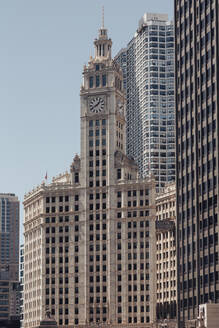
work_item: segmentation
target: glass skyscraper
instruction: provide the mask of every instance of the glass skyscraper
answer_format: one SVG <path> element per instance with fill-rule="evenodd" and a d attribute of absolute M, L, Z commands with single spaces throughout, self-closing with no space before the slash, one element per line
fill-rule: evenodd
<path fill-rule="evenodd" d="M 4 325 L 7 322 L 9 325 L 9 320 L 14 320 L 14 326 L 18 323 L 19 317 L 19 247 L 19 203 L 18 199 L 14 194 L 10 194 L 0 193 L 0 301 L 0 326 Z"/>
<path fill-rule="evenodd" d="M 13 194 L 0 194 L 0 240 L 1 244 L 0 253 L 1 258 L 0 259 L 0 266 L 1 268 L 7 265 L 18 265 L 19 259 L 19 202 L 17 197 Z M 16 267 L 16 276 L 18 279 L 18 267 Z"/>
<path fill-rule="evenodd" d="M 140 173 L 143 177 L 147 175 L 151 172 L 155 176 L 158 188 L 164 187 L 165 184 L 175 180 L 175 114 L 174 91 L 174 38 L 173 23 L 168 20 L 167 14 L 144 14 L 139 23 L 138 29 L 129 44 L 117 54 L 116 59 L 123 71 L 124 81 L 124 87 L 126 91 L 127 103 L 126 113 L 127 125 L 127 154 L 135 159 L 139 167 Z"/>

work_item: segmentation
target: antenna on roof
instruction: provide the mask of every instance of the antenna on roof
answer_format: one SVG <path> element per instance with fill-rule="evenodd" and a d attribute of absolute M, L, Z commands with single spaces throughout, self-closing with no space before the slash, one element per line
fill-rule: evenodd
<path fill-rule="evenodd" d="M 104 6 L 102 6 L 102 27 L 100 28 L 104 29 Z"/>

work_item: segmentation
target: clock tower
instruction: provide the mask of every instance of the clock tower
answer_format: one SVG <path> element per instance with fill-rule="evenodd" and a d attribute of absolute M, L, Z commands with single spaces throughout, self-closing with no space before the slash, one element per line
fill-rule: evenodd
<path fill-rule="evenodd" d="M 112 41 L 107 35 L 107 30 L 102 26 L 99 31 L 99 38 L 94 40 L 95 54 L 84 67 L 83 74 L 83 83 L 80 94 L 81 100 L 81 173 L 80 179 L 81 187 L 84 188 L 83 201 L 86 207 L 80 228 L 82 232 L 80 250 L 80 260 L 84 265 L 84 269 L 80 273 L 82 284 L 79 292 L 81 323 L 102 321 L 104 320 L 116 322 L 116 286 L 115 282 L 116 276 L 116 234 L 111 232 L 115 231 L 115 201 L 117 176 L 116 159 L 115 153 L 125 156 L 126 133 L 125 124 L 125 98 L 122 86 L 122 72 L 117 63 L 112 60 L 111 53 Z M 101 231 L 95 230 L 94 237 L 90 237 L 90 226 L 106 228 L 100 235 Z M 137 168 L 135 163 L 130 170 L 136 176 Z M 90 278 L 100 282 L 100 284 L 91 282 L 84 286 L 84 281 L 90 282 Z M 99 262 L 89 262 L 94 258 L 100 258 Z M 90 238 L 94 238 L 94 245 L 89 245 Z M 117 174 L 121 174 L 121 168 Z"/>
<path fill-rule="evenodd" d="M 90 57 L 88 64 L 84 66 L 83 75 L 83 83 L 80 94 L 81 98 L 81 158 L 86 172 L 88 173 L 90 162 L 89 158 L 92 151 L 94 157 L 99 154 L 101 160 L 102 156 L 106 157 L 107 167 L 106 184 L 114 183 L 113 176 L 110 176 L 110 166 L 113 166 L 115 152 L 117 149 L 120 153 L 125 154 L 126 137 L 125 116 L 125 98 L 122 83 L 122 71 L 116 62 L 112 60 L 111 53 L 112 41 L 107 35 L 107 30 L 102 26 L 99 31 L 99 38 L 94 40 L 95 57 Z M 87 173 L 83 180 L 84 186 L 89 185 L 89 177 Z M 103 155 L 103 151 L 107 154 Z"/>
<path fill-rule="evenodd" d="M 127 234 L 127 213 L 124 209 L 131 200 L 127 201 L 127 194 L 140 195 L 140 189 L 144 196 L 147 188 L 153 188 L 153 183 L 138 178 L 138 169 L 133 159 L 128 158 L 125 151 L 126 139 L 125 100 L 122 79 L 122 71 L 117 63 L 112 58 L 111 54 L 112 40 L 108 38 L 107 31 L 102 24 L 98 38 L 94 40 L 95 54 L 84 67 L 83 74 L 83 82 L 80 93 L 81 101 L 81 147 L 80 170 L 80 183 L 81 191 L 80 198 L 84 208 L 80 216 L 80 245 L 79 249 L 80 259 L 79 302 L 80 324 L 103 322 L 110 324 L 127 323 L 131 322 L 127 312 L 128 308 L 127 303 L 126 289 L 128 284 L 126 271 L 128 264 L 125 253 L 130 245 L 124 241 L 123 247 L 120 239 L 123 233 L 124 239 Z M 147 315 L 132 320 L 149 320 Z M 151 235 L 155 233 L 154 222 L 151 228 Z M 147 299 L 142 297 L 144 305 L 149 301 L 149 295 Z M 154 198 L 154 193 L 150 192 L 146 197 Z M 143 211 L 140 215 L 148 215 L 149 211 Z M 150 203 L 147 198 L 142 204 L 146 205 Z M 141 264 L 142 269 L 145 274 L 147 269 Z M 144 229 L 149 229 L 145 222 L 140 224 L 145 224 Z M 137 200 L 133 200 L 133 204 L 137 204 Z M 132 215 L 138 215 L 135 210 Z M 142 217 L 146 222 L 148 218 Z"/>

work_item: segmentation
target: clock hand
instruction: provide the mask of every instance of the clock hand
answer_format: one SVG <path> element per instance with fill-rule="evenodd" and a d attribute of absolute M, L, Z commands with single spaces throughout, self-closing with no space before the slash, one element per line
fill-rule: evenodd
<path fill-rule="evenodd" d="M 100 102 L 100 100 L 97 100 L 99 101 L 95 104 L 94 108 L 98 106 Z"/>

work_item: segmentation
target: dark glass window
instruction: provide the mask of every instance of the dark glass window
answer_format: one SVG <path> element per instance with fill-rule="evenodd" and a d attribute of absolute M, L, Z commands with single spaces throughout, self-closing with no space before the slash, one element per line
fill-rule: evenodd
<path fill-rule="evenodd" d="M 117 169 L 117 179 L 121 179 L 121 169 Z"/>
<path fill-rule="evenodd" d="M 93 76 L 90 76 L 89 79 L 89 88 L 93 88 L 93 83 L 94 81 Z"/>
<path fill-rule="evenodd" d="M 99 87 L 100 85 L 100 76 L 98 74 L 96 77 L 96 87 Z"/>
<path fill-rule="evenodd" d="M 90 120 L 89 123 L 89 127 L 92 127 L 93 125 L 93 120 Z"/>
<path fill-rule="evenodd" d="M 106 86 L 106 75 L 102 75 L 102 86 Z"/>

